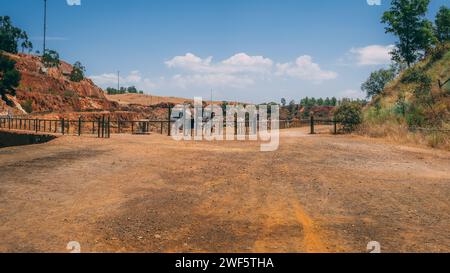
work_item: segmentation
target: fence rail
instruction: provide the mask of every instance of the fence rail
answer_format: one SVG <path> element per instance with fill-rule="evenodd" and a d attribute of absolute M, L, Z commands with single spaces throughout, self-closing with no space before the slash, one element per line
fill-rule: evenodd
<path fill-rule="evenodd" d="M 110 138 L 111 134 L 124 134 L 128 133 L 135 134 L 148 134 L 152 132 L 163 134 L 167 133 L 170 137 L 171 131 L 171 125 L 175 120 L 112 120 L 110 116 L 103 116 L 100 118 L 87 120 L 81 118 L 75 120 L 67 119 L 34 119 L 18 117 L 0 117 L 0 129 L 16 130 L 31 131 L 37 133 L 49 133 L 67 135 L 92 135 L 101 138 Z M 315 135 L 315 125 L 332 125 L 334 128 L 334 134 L 338 133 L 338 121 L 331 119 L 318 119 L 312 116 L 310 119 L 294 120 L 279 120 L 279 129 L 296 128 L 310 126 L 310 133 Z M 249 133 L 249 121 L 243 122 L 234 121 L 235 127 L 245 127 Z M 269 119 L 268 125 L 270 130 L 271 123 Z M 228 124 L 225 120 L 224 124 Z"/>

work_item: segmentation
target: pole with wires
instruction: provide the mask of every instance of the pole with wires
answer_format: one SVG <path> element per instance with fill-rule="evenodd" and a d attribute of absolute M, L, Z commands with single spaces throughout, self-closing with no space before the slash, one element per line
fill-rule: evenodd
<path fill-rule="evenodd" d="M 43 45 L 43 50 L 42 54 L 44 55 L 46 51 L 46 40 L 47 24 L 47 0 L 44 0 L 44 28 Z"/>

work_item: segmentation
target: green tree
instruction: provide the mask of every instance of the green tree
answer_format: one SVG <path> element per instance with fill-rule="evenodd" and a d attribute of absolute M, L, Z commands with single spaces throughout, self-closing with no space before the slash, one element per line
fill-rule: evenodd
<path fill-rule="evenodd" d="M 388 83 L 394 79 L 396 75 L 395 74 L 395 70 L 392 68 L 388 69 L 381 69 L 377 71 L 371 73 L 370 77 L 362 84 L 361 89 L 362 91 L 366 92 L 368 98 L 379 95 L 382 93 L 387 83 Z"/>
<path fill-rule="evenodd" d="M 324 100 L 321 98 L 320 97 L 317 101 L 317 105 L 319 106 L 323 106 L 324 104 Z"/>
<path fill-rule="evenodd" d="M 54 67 L 59 67 L 60 63 L 59 55 L 56 51 L 47 49 L 43 55 L 42 57 L 42 61 L 45 67 L 49 68 Z"/>
<path fill-rule="evenodd" d="M 127 93 L 135 94 L 139 92 L 138 91 L 135 86 L 131 86 L 127 88 Z"/>
<path fill-rule="evenodd" d="M 83 80 L 84 78 L 85 71 L 86 71 L 84 66 L 80 63 L 82 62 L 77 61 L 73 66 L 72 72 L 71 72 L 70 76 L 70 80 L 75 82 L 79 82 Z"/>
<path fill-rule="evenodd" d="M 337 106 L 337 98 L 336 97 L 332 97 L 331 100 L 331 106 Z"/>
<path fill-rule="evenodd" d="M 362 122 L 362 107 L 360 103 L 348 101 L 344 101 L 339 107 L 338 106 L 334 114 L 336 120 L 340 122 L 343 126 L 344 131 L 347 132 L 351 132 L 355 130 Z"/>
<path fill-rule="evenodd" d="M 285 107 L 287 102 L 286 103 L 286 99 L 285 98 L 281 98 L 281 103 L 283 107 Z"/>
<path fill-rule="evenodd" d="M 19 85 L 21 77 L 19 72 L 15 68 L 15 61 L 11 60 L 5 55 L 0 53 L 0 95 L 3 100 L 8 102 L 6 95 L 9 94 L 13 96 L 16 94 L 15 89 Z"/>
<path fill-rule="evenodd" d="M 20 42 L 23 42 L 19 45 L 22 47 L 22 51 L 26 49 L 32 50 L 33 45 L 28 39 L 27 33 L 19 28 L 12 26 L 11 20 L 9 16 L 0 16 L 0 50 L 15 54 L 18 53 L 18 47 Z"/>
<path fill-rule="evenodd" d="M 450 8 L 446 7 L 447 6 L 442 6 L 439 10 L 436 16 L 435 23 L 435 35 L 438 40 L 443 43 L 444 42 L 450 41 Z"/>
<path fill-rule="evenodd" d="M 404 62 L 410 67 L 414 63 L 423 56 L 423 55 L 432 45 L 434 37 L 432 23 L 424 18 L 431 0 L 392 0 L 391 6 L 390 10 L 386 11 L 383 16 L 381 22 L 388 25 L 385 29 L 386 33 L 391 33 L 397 36 L 399 40 L 396 44 L 396 49 L 391 53 L 394 61 L 401 63 Z"/>

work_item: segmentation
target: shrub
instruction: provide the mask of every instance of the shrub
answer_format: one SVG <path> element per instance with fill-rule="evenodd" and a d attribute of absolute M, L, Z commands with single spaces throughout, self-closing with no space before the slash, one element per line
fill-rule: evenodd
<path fill-rule="evenodd" d="M 79 82 L 83 80 L 84 78 L 85 68 L 80 62 L 76 62 L 73 66 L 72 72 L 71 72 L 70 76 L 70 80 L 75 82 Z"/>
<path fill-rule="evenodd" d="M 422 108 L 417 106 L 411 105 L 408 110 L 406 114 L 406 121 L 409 127 L 422 127 L 425 123 L 425 117 Z"/>
<path fill-rule="evenodd" d="M 33 112 L 32 104 L 32 100 L 26 100 L 21 103 L 21 107 L 29 114 Z"/>
<path fill-rule="evenodd" d="M 76 96 L 76 92 L 75 92 L 71 90 L 65 90 L 64 93 L 64 97 L 67 98 L 71 98 Z"/>
<path fill-rule="evenodd" d="M 42 61 L 45 67 L 49 68 L 54 67 L 58 67 L 60 63 L 59 56 L 59 55 L 56 51 L 52 50 L 46 50 L 42 57 Z"/>
<path fill-rule="evenodd" d="M 0 52 L 0 95 L 1 99 L 7 101 L 6 96 L 8 94 L 14 96 L 16 93 L 15 88 L 19 86 L 21 76 L 19 71 L 15 69 L 15 61 L 11 60 L 5 55 Z"/>
<path fill-rule="evenodd" d="M 401 82 L 406 84 L 409 83 L 419 83 L 423 81 L 426 76 L 425 71 L 424 73 L 423 69 L 417 67 L 413 67 L 406 70 L 401 80 Z"/>
<path fill-rule="evenodd" d="M 339 106 L 335 111 L 335 119 L 340 122 L 342 123 L 344 131 L 347 132 L 351 132 L 355 130 L 362 122 L 362 107 L 359 103 L 353 102 L 345 102 Z"/>

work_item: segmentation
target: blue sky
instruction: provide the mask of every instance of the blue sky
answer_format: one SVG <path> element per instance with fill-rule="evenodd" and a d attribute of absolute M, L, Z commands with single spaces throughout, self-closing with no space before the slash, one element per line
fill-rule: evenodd
<path fill-rule="evenodd" d="M 159 95 L 188 97 L 201 96 L 209 99 L 212 88 L 215 100 L 236 100 L 258 103 L 268 101 L 279 101 L 281 97 L 298 100 L 306 96 L 365 97 L 359 88 L 371 71 L 387 65 L 389 61 L 387 53 L 396 39 L 384 33 L 384 28 L 379 20 L 391 1 L 381 0 L 381 5 L 368 5 L 367 0 L 143 0 L 81 0 L 81 5 L 68 6 L 67 0 L 48 0 L 48 48 L 57 50 L 63 59 L 72 63 L 79 60 L 86 66 L 88 75 L 102 87 L 115 86 L 117 70 L 121 70 L 121 82 L 125 85 L 135 85 L 148 93 Z M 26 30 L 31 38 L 36 50 L 42 50 L 43 0 L 0 0 L 0 14 L 11 16 L 14 24 Z M 448 5 L 449 0 L 432 0 L 428 17 L 433 18 L 438 8 L 443 5 Z"/>

